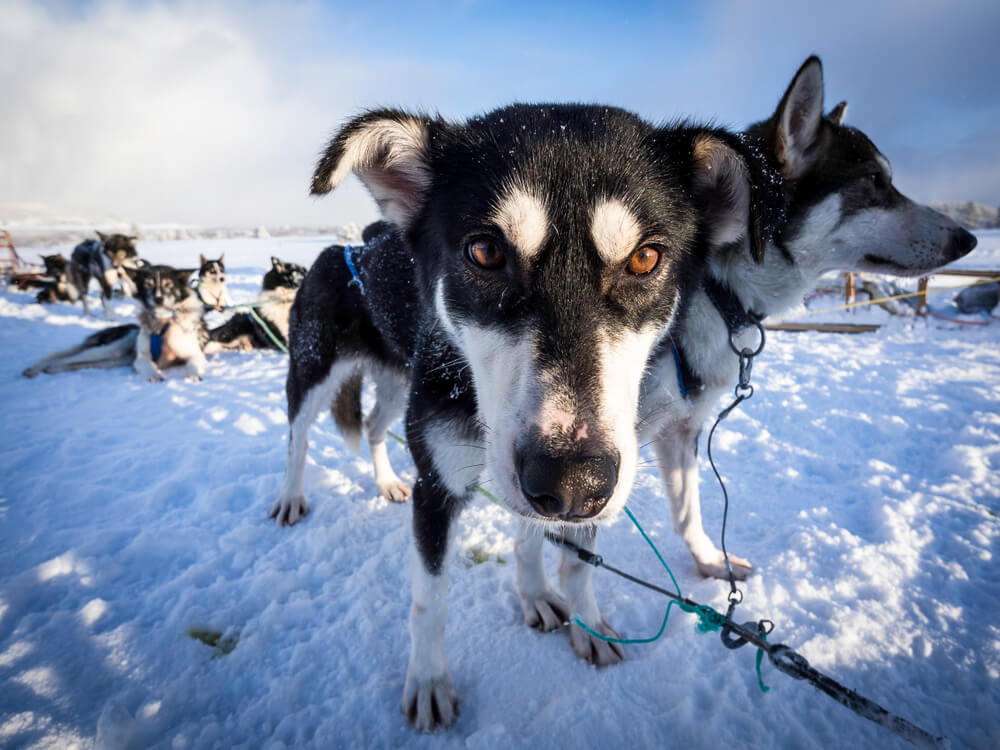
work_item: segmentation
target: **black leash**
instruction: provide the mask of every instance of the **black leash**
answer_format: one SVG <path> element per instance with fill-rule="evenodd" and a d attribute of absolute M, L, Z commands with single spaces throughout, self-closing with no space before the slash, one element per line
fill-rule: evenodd
<path fill-rule="evenodd" d="M 732 621 L 731 616 L 734 604 L 730 603 L 729 614 L 724 616 L 712 608 L 638 578 L 605 563 L 603 557 L 589 551 L 562 537 L 546 531 L 545 536 L 548 540 L 575 553 L 582 562 L 608 571 L 678 602 L 682 609 L 699 615 L 704 623 L 722 628 L 720 635 L 723 643 L 729 649 L 737 649 L 749 643 L 766 653 L 771 663 L 780 671 L 797 680 L 804 680 L 857 714 L 885 728 L 917 747 L 938 750 L 950 747 L 947 737 L 933 735 L 838 682 L 811 666 L 805 658 L 784 644 L 767 642 L 766 636 L 774 627 L 769 620 L 739 624 Z"/>

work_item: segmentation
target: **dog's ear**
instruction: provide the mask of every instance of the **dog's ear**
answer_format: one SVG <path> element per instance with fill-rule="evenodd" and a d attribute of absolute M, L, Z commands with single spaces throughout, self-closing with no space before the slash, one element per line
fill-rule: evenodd
<path fill-rule="evenodd" d="M 834 125 L 842 126 L 845 120 L 848 105 L 846 101 L 841 101 L 826 115 L 827 119 L 831 121 Z"/>
<path fill-rule="evenodd" d="M 276 257 L 272 256 L 270 260 L 272 264 L 272 270 L 278 273 L 283 273 L 285 270 L 285 264 L 281 260 Z"/>
<path fill-rule="evenodd" d="M 224 252 L 219 258 L 217 262 L 218 262 L 220 266 L 224 266 Z"/>
<path fill-rule="evenodd" d="M 203 267 L 206 265 L 207 261 L 206 257 L 203 254 L 199 254 L 199 267 Z"/>
<path fill-rule="evenodd" d="M 384 218 L 406 231 L 422 204 L 432 181 L 430 161 L 431 120 L 425 116 L 413 115 L 397 110 L 375 110 L 367 113 L 351 121 L 332 138 L 317 166 L 312 181 L 311 191 L 313 195 L 322 195 L 332 190 L 352 171 L 360 178 L 375 199 Z"/>
<path fill-rule="evenodd" d="M 818 57 L 812 55 L 802 65 L 786 91 L 774 116 L 777 125 L 775 149 L 784 176 L 794 179 L 802 174 L 812 162 L 812 148 L 820 136 L 823 113 L 824 87 L 822 65 Z"/>
<path fill-rule="evenodd" d="M 109 237 L 98 230 L 95 230 L 96 233 L 98 237 L 102 242 L 106 242 L 109 238 Z"/>
<path fill-rule="evenodd" d="M 743 157 L 731 146 L 715 135 L 700 134 L 693 141 L 693 186 L 694 197 L 707 231 L 710 247 L 719 247 L 748 238 L 751 256 L 757 263 L 763 259 L 765 240 L 763 236 L 761 216 L 752 199 L 751 174 Z"/>
<path fill-rule="evenodd" d="M 180 287 L 188 287 L 192 274 L 196 273 L 198 269 L 175 269 L 175 276 L 177 283 Z"/>

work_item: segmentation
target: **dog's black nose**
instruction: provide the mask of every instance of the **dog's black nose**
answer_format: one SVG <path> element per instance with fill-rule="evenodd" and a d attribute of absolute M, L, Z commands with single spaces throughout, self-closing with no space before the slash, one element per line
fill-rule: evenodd
<path fill-rule="evenodd" d="M 586 520 L 596 515 L 604 508 L 614 491 L 618 476 L 619 457 L 615 454 L 587 455 L 553 456 L 542 453 L 534 453 L 519 460 L 519 480 L 523 494 L 535 511 L 545 517 L 573 522 Z"/>
<path fill-rule="evenodd" d="M 960 228 L 958 228 L 952 235 L 949 245 L 950 254 L 953 260 L 963 257 L 973 250 L 977 244 L 977 239 L 972 233 Z"/>

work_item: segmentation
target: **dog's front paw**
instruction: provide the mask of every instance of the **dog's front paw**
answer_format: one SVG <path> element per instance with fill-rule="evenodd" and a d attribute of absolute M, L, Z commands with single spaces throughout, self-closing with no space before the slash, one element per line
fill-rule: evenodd
<path fill-rule="evenodd" d="M 30 367 L 22 371 L 22 376 L 28 378 L 33 378 L 37 376 L 41 371 Z"/>
<path fill-rule="evenodd" d="M 185 377 L 185 380 L 188 382 L 195 383 L 200 382 L 203 380 L 202 376 L 197 374 L 190 374 Z"/>
<path fill-rule="evenodd" d="M 158 375 L 152 375 L 147 378 L 147 383 L 157 383 L 164 382 L 165 378 L 161 375 L 157 374 Z"/>
<path fill-rule="evenodd" d="M 380 480 L 376 480 L 377 490 L 382 497 L 393 502 L 404 502 L 409 499 L 412 493 L 412 488 L 405 482 L 394 476 L 390 479 Z"/>
<path fill-rule="evenodd" d="M 713 555 L 698 557 L 694 557 L 695 565 L 702 576 L 728 580 L 729 576 L 725 563 L 725 558 L 721 551 L 716 550 Z M 752 564 L 746 559 L 730 555 L 729 558 L 735 580 L 745 580 L 753 570 Z"/>
<path fill-rule="evenodd" d="M 554 591 L 547 589 L 540 594 L 532 596 L 521 596 L 521 603 L 525 624 L 542 632 L 550 632 L 563 626 L 568 620 L 569 607 L 565 599 Z"/>
<path fill-rule="evenodd" d="M 409 724 L 419 731 L 432 732 L 439 728 L 446 728 L 454 722 L 459 712 L 458 701 L 453 688 L 450 677 L 447 673 L 440 677 L 424 680 L 416 678 L 408 672 L 404 688 L 401 709 Z"/>
<path fill-rule="evenodd" d="M 274 519 L 282 526 L 295 524 L 308 514 L 308 506 L 303 496 L 301 496 L 286 499 L 281 497 L 273 504 L 268 516 Z"/>
<path fill-rule="evenodd" d="M 585 631 L 574 623 L 570 628 L 570 640 L 575 653 L 589 663 L 601 667 L 613 665 L 622 662 L 625 657 L 624 650 L 621 644 L 609 642 L 596 637 Z M 619 638 L 618 634 L 602 617 L 600 623 L 590 628 L 601 635 L 613 638 Z"/>

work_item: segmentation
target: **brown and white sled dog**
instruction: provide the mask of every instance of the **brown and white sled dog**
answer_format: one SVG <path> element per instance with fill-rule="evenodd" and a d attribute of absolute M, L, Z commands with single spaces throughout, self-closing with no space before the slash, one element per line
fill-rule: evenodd
<path fill-rule="evenodd" d="M 140 301 L 139 324 L 112 326 L 90 335 L 79 345 L 47 356 L 25 369 L 22 374 L 26 377 L 33 377 L 43 372 L 52 374 L 90 368 L 111 368 L 131 365 L 136 372 L 151 382 L 163 381 L 162 369 L 179 364 L 186 364 L 188 380 L 200 380 L 206 368 L 205 356 L 202 350 L 208 337 L 202 320 L 203 304 L 187 283 L 194 269 L 179 270 L 168 266 L 146 266 L 136 269 L 125 267 L 135 287 L 135 297 Z"/>
<path fill-rule="evenodd" d="M 307 511 L 302 484 L 309 426 L 363 375 L 374 379 L 379 403 L 366 424 L 377 472 L 388 466 L 383 439 L 390 421 L 406 405 L 406 434 L 414 460 L 411 648 L 401 707 L 410 722 L 422 730 L 452 724 L 458 712 L 444 649 L 450 530 L 485 468 L 498 500 L 522 519 L 516 544 L 518 589 L 526 624 L 545 630 L 560 628 L 570 610 L 598 632 L 613 635 L 594 598 L 589 569 L 573 557 L 564 557 L 559 571 L 565 599 L 549 584 L 543 568 L 540 526 L 556 527 L 586 547 L 593 548 L 597 524 L 618 516 L 630 491 L 637 468 L 637 408 L 644 363 L 662 338 L 686 289 L 698 279 L 709 231 L 726 242 L 746 234 L 750 186 L 731 134 L 696 128 L 658 128 L 616 108 L 578 105 L 513 105 L 459 124 L 394 110 L 372 111 L 350 122 L 332 139 L 314 174 L 312 192 L 326 194 L 352 171 L 361 178 L 398 234 L 383 247 L 328 247 L 313 264 L 292 306 L 287 390 L 290 437 L 284 482 L 270 513 L 282 524 L 295 524 Z M 572 625 L 569 638 L 577 654 L 601 666 L 622 660 L 622 650 Z"/>
<path fill-rule="evenodd" d="M 759 338 L 754 322 L 797 306 L 823 273 L 833 270 L 869 271 L 908 276 L 922 275 L 972 251 L 977 239 L 942 214 L 902 196 L 893 186 L 889 161 L 861 131 L 843 124 L 847 103 L 839 103 L 828 115 L 823 112 L 824 87 L 821 60 L 811 56 L 799 69 L 770 119 L 751 126 L 744 137 L 752 153 L 759 153 L 781 177 L 781 204 L 768 210 L 786 215 L 782 228 L 763 244 L 763 256 L 755 257 L 746 243 L 712 248 L 702 283 L 683 301 L 669 338 L 658 345 L 642 384 L 640 418 L 642 442 L 652 441 L 669 500 L 675 531 L 683 538 L 699 571 L 706 576 L 727 577 L 722 553 L 704 532 L 700 510 L 697 444 L 701 427 L 718 408 L 720 397 L 731 392 L 738 379 L 739 359 L 730 346 L 730 334 L 739 348 L 756 348 Z M 735 576 L 745 578 L 752 568 L 747 560 L 730 556 Z"/>

